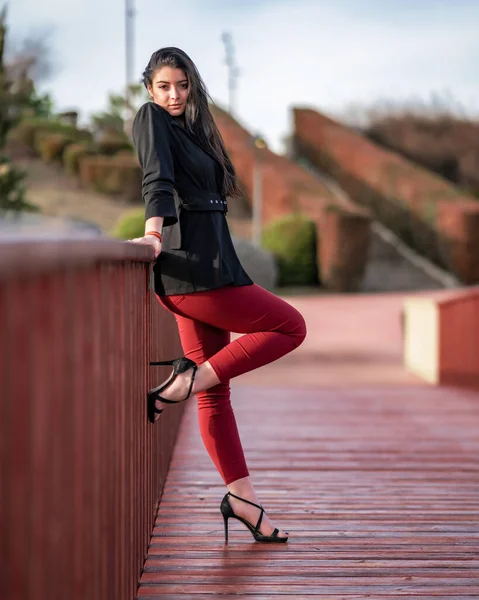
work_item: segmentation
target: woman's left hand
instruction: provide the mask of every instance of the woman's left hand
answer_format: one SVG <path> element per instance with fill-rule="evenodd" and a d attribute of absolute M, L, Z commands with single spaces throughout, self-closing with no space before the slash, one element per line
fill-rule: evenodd
<path fill-rule="evenodd" d="M 159 239 L 154 236 L 148 235 L 139 238 L 135 238 L 127 241 L 127 242 L 132 243 L 143 245 L 150 246 L 154 249 L 155 255 L 155 260 L 160 254 L 162 249 L 162 245 Z"/>

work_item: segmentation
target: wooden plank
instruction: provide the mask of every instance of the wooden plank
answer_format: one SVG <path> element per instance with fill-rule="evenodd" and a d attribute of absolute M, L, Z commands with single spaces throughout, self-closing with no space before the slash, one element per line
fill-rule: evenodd
<path fill-rule="evenodd" d="M 239 596 L 236 594 L 221 594 L 221 600 L 237 600 L 241 596 L 254 598 L 254 600 L 310 600 L 312 596 L 318 597 L 318 594 L 306 594 L 306 593 L 290 595 L 290 594 L 279 594 L 274 593 L 265 595 L 254 592 L 250 594 L 243 593 Z M 468 595 L 451 595 L 447 592 L 435 592 L 434 595 L 424 595 L 422 594 L 414 596 L 415 600 L 436 600 L 441 597 L 450 600 L 470 600 L 475 597 Z M 328 593 L 324 595 L 331 600 L 371 600 L 371 594 L 368 593 L 359 595 L 355 594 L 340 595 Z M 161 599 L 172 600 L 184 600 L 185 594 L 169 594 L 161 594 Z M 194 600 L 211 600 L 217 596 L 213 594 L 194 594 Z M 388 594 L 384 595 L 388 600 L 404 600 L 405 595 Z M 156 594 L 151 596 L 141 594 L 142 600 L 156 600 L 159 596 Z"/>
<path fill-rule="evenodd" d="M 239 522 L 231 525 L 230 544 L 225 548 L 219 505 L 224 489 L 200 444 L 194 405 L 188 406 L 148 552 L 138 598 L 225 597 L 229 594 L 269 598 L 324 596 L 330 598 L 402 597 L 425 598 L 470 598 L 479 596 L 479 525 L 478 521 L 479 467 L 468 449 L 479 446 L 476 432 L 479 416 L 472 427 L 472 402 L 479 408 L 479 394 L 461 392 L 445 398 L 443 390 L 436 390 L 442 411 L 436 411 L 436 422 L 429 416 L 420 436 L 406 436 L 404 432 L 417 429 L 417 389 L 405 394 L 401 403 L 382 390 L 383 407 L 377 402 L 377 390 L 358 390 L 358 398 L 336 391 L 336 410 L 329 413 L 330 393 L 325 390 L 295 390 L 296 403 L 314 396 L 314 410 L 308 409 L 309 423 L 317 422 L 328 431 L 328 439 L 317 438 L 306 447 L 300 437 L 291 435 L 284 452 L 277 445 L 273 431 L 260 440 L 251 431 L 251 418 L 266 419 L 270 407 L 251 403 L 254 390 L 238 387 L 232 394 L 247 456 L 254 467 L 252 474 L 270 516 L 293 536 L 285 547 L 256 544 Z M 464 423 L 460 444 L 451 430 L 446 401 L 456 406 L 455 421 L 461 413 Z M 291 391 L 274 392 L 275 411 L 286 416 Z M 383 433 L 389 422 L 386 408 L 393 403 L 395 423 L 388 440 Z M 348 418 L 340 422 L 337 407 L 342 401 Z M 338 420 L 334 429 L 325 427 L 329 420 Z M 358 440 L 359 450 L 354 453 L 354 440 Z M 384 453 L 374 448 L 384 444 Z M 285 466 L 280 468 L 283 453 Z M 274 425 L 281 431 L 281 422 Z"/>
<path fill-rule="evenodd" d="M 356 584 L 348 585 L 338 585 L 333 588 L 331 584 L 318 585 L 307 582 L 297 584 L 281 585 L 281 591 L 285 594 L 306 594 L 306 589 L 309 596 L 324 596 L 334 599 L 336 594 L 349 595 L 365 594 L 375 598 L 389 597 L 391 595 L 399 595 L 416 599 L 420 593 L 424 593 L 434 596 L 450 598 L 456 595 L 466 595 L 469 599 L 477 597 L 476 588 L 454 585 L 445 587 L 441 581 L 436 585 L 441 589 L 431 590 L 421 585 L 400 585 L 396 584 L 386 585 L 379 584 L 363 585 Z M 137 597 L 142 599 L 146 596 L 153 598 L 162 598 L 166 595 L 175 594 L 181 594 L 189 598 L 194 598 L 197 593 L 219 595 L 224 593 L 251 596 L 256 597 L 260 595 L 278 594 L 277 585 L 243 585 L 240 589 L 236 583 L 223 583 L 219 586 L 208 584 L 200 585 L 194 584 L 190 585 L 181 583 L 175 584 L 166 584 L 162 585 L 141 586 Z"/>

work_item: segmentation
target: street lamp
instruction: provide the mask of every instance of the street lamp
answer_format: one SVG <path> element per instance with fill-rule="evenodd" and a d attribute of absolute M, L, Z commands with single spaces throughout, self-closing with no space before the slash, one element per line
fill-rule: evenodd
<path fill-rule="evenodd" d="M 225 49 L 225 63 L 228 68 L 228 94 L 229 92 L 228 109 L 229 112 L 232 116 L 236 108 L 235 103 L 236 81 L 240 73 L 235 61 L 235 48 L 233 43 L 232 36 L 229 32 L 223 32 L 222 39 Z"/>
<path fill-rule="evenodd" d="M 125 106 L 124 116 L 125 132 L 131 138 L 131 128 L 133 120 L 133 116 L 132 96 L 130 87 L 133 79 L 134 61 L 134 34 L 135 0 L 124 0 L 125 22 Z"/>
<path fill-rule="evenodd" d="M 257 247 L 261 247 L 261 239 L 263 203 L 263 168 L 264 150 L 268 148 L 266 142 L 261 135 L 257 134 L 250 139 L 253 147 L 253 180 L 252 209 L 252 242 Z"/>

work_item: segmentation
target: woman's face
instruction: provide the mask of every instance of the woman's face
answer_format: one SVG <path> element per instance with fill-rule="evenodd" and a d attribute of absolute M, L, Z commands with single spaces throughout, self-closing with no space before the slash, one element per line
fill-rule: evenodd
<path fill-rule="evenodd" d="M 171 116 L 178 117 L 184 113 L 189 92 L 189 83 L 183 70 L 166 66 L 156 71 L 152 78 L 152 85 L 147 87 L 152 101 L 167 110 Z"/>

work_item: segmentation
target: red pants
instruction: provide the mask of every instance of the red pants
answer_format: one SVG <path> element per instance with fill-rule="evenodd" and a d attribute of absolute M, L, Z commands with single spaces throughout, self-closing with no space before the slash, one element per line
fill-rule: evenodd
<path fill-rule="evenodd" d="M 161 304 L 175 314 L 184 355 L 199 364 L 209 361 L 220 381 L 218 385 L 197 394 L 200 433 L 206 448 L 226 484 L 249 475 L 230 399 L 230 379 L 269 363 L 292 351 L 302 343 L 306 335 L 306 326 L 303 318 L 299 312 L 282 299 L 255 284 L 241 287 L 230 286 L 193 294 L 158 297 Z M 246 334 L 230 343 L 230 331 Z"/>

